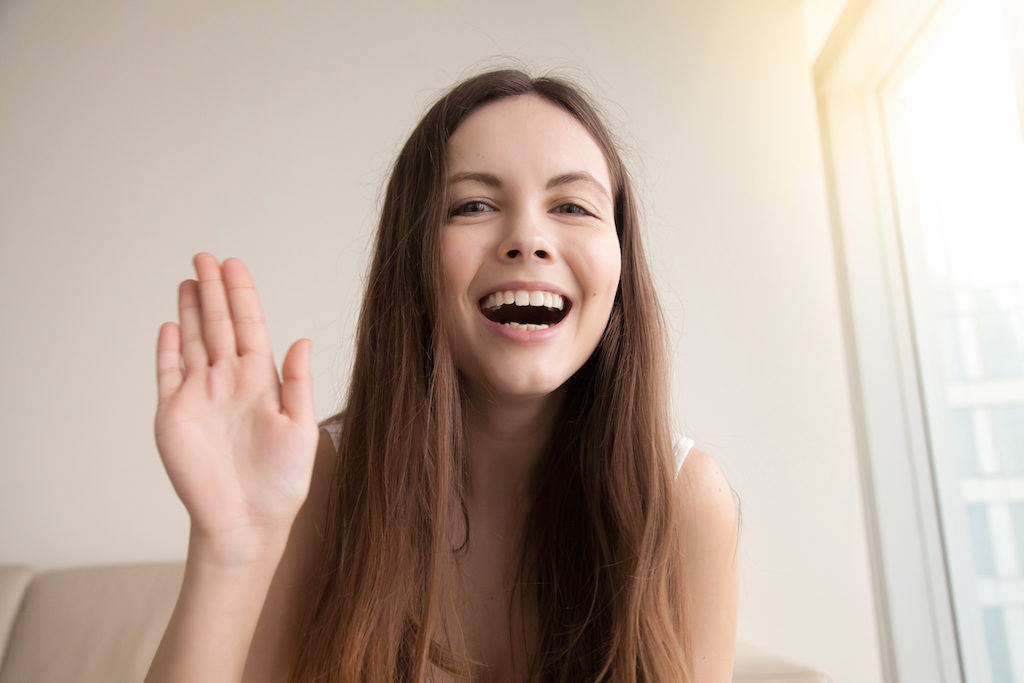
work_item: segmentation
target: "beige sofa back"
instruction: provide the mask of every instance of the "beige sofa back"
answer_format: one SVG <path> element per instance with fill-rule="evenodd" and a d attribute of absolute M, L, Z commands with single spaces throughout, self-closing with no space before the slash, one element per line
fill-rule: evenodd
<path fill-rule="evenodd" d="M 142 681 L 174 607 L 183 574 L 183 565 L 177 564 L 120 565 L 39 572 L 21 566 L 0 566 L 0 683 L 137 683 Z M 830 683 L 828 677 L 740 642 L 737 649 L 734 681 L 747 683 Z"/>
<path fill-rule="evenodd" d="M 116 566 L 48 571 L 37 574 L 25 567 L 0 567 L 0 644 L 6 645 L 0 673 L 0 683 L 141 682 L 144 677 L 172 612 L 182 580 L 183 566 L 176 564 Z"/>

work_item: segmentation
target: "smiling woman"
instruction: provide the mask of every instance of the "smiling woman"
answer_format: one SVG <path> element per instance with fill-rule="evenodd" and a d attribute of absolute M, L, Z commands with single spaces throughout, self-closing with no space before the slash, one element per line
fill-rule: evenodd
<path fill-rule="evenodd" d="M 737 615 L 736 512 L 728 485 L 711 459 L 670 434 L 660 313 L 642 249 L 634 199 L 627 173 L 599 116 L 577 88 L 561 80 L 497 70 L 456 85 L 426 114 L 400 153 L 388 186 L 360 320 L 353 374 L 345 410 L 322 424 L 317 448 L 307 342 L 293 344 L 276 379 L 257 297 L 243 264 L 201 253 L 194 260 L 199 279 L 180 285 L 180 325 L 165 323 L 159 335 L 157 442 L 168 473 L 192 517 L 193 530 L 182 593 L 147 680 L 442 681 L 729 681 Z"/>
<path fill-rule="evenodd" d="M 607 161 L 598 145 L 582 125 L 564 109 L 534 94 L 495 101 L 473 113 L 458 128 L 448 144 L 450 214 L 441 236 L 441 257 L 455 361 L 467 390 L 467 400 L 480 405 L 519 395 L 547 396 L 578 370 L 596 347 L 607 324 L 619 280 L 621 266 Z M 500 292 L 503 306 L 496 308 L 496 296 L 487 314 L 481 302 Z M 552 297 L 552 307 L 545 306 L 545 296 Z M 563 303 L 554 307 L 554 296 Z"/>

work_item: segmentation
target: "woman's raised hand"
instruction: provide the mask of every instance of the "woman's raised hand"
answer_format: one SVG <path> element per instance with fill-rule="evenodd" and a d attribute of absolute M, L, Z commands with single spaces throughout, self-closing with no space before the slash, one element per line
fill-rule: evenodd
<path fill-rule="evenodd" d="M 158 403 L 154 427 L 157 447 L 175 489 L 192 517 L 192 544 L 199 543 L 206 559 L 221 564 L 236 564 L 259 560 L 262 554 L 281 549 L 296 515 L 308 493 L 318 436 L 313 404 L 309 340 L 297 340 L 286 353 L 279 380 L 259 299 L 245 265 L 239 259 L 228 259 L 220 266 L 212 255 L 202 252 L 193 258 L 198 280 L 184 280 L 179 287 L 179 324 L 166 323 L 160 328 L 157 349 Z"/>

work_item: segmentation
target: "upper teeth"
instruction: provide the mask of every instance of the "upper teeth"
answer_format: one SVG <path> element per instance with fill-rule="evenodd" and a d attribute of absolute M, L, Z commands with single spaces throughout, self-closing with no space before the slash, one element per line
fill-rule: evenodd
<path fill-rule="evenodd" d="M 481 307 L 486 310 L 495 309 L 504 304 L 513 304 L 517 306 L 539 306 L 562 310 L 564 306 L 564 298 L 560 295 L 542 291 L 510 290 L 495 292 L 485 297 Z"/>

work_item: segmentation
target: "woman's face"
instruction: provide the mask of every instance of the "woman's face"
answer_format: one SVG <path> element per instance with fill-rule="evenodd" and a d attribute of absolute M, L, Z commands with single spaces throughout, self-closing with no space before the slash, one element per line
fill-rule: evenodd
<path fill-rule="evenodd" d="M 455 130 L 448 147 L 448 221 L 442 229 L 441 254 L 445 283 L 446 321 L 452 331 L 456 363 L 470 389 L 497 400 L 546 396 L 558 388 L 584 364 L 599 342 L 609 318 L 621 271 L 620 250 L 614 223 L 614 203 L 608 167 L 602 151 L 584 127 L 571 114 L 538 96 L 526 95 L 500 100 L 476 110 Z"/>

